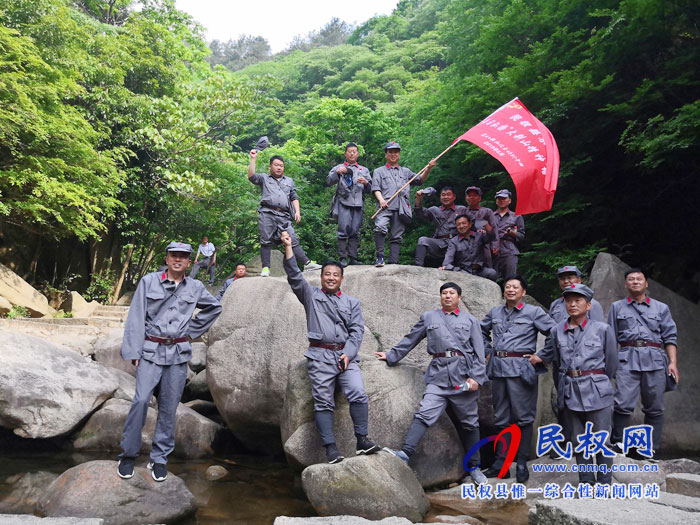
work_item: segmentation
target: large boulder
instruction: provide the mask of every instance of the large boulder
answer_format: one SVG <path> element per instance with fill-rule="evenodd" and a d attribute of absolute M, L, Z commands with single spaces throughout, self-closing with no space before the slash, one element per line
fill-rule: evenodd
<path fill-rule="evenodd" d="M 180 403 L 176 413 L 175 438 L 175 449 L 173 453 L 177 456 L 187 458 L 197 458 L 214 455 L 216 448 L 228 442 L 228 430 Z M 76 449 L 97 450 L 119 450 L 124 426 L 131 403 L 120 399 L 112 399 L 107 402 L 104 407 L 93 414 L 82 429 L 77 434 L 73 444 Z M 149 453 L 157 416 L 156 409 L 148 408 L 146 422 L 142 431 L 142 443 L 141 452 Z"/>
<path fill-rule="evenodd" d="M 363 356 L 360 365 L 362 369 L 365 388 L 370 398 L 369 421 L 369 436 L 380 445 L 399 449 L 420 403 L 425 386 L 423 379 L 423 370 L 415 365 L 401 365 L 391 368 L 373 357 Z M 302 467 L 326 462 L 325 452 L 315 425 L 311 388 L 305 361 L 299 361 L 290 371 L 281 426 L 284 449 L 292 465 Z M 443 414 L 437 424 L 430 428 L 410 462 L 419 481 L 425 487 L 457 480 L 464 475 L 462 460 L 464 452 L 454 428 L 447 415 Z M 349 404 L 341 392 L 337 392 L 334 425 L 337 445 L 346 457 L 354 456 L 356 443 L 349 411 Z"/>
<path fill-rule="evenodd" d="M 195 372 L 200 372 L 206 368 L 206 363 L 207 345 L 202 342 L 191 342 L 192 348 L 192 357 L 188 364 L 190 369 Z"/>
<path fill-rule="evenodd" d="M 393 516 L 404 517 L 414 522 L 420 521 L 429 510 L 429 503 L 423 490 L 411 469 L 399 459 L 383 451 L 374 455 L 351 458 L 334 465 L 324 464 L 312 465 L 302 472 L 302 486 L 314 509 L 321 515 L 352 515 L 375 520 Z"/>
<path fill-rule="evenodd" d="M 123 360 L 121 356 L 121 348 L 124 330 L 121 329 L 112 330 L 96 340 L 94 346 L 94 357 L 97 362 L 106 366 L 124 371 L 135 377 L 136 375 L 136 367 L 129 361 Z"/>
<path fill-rule="evenodd" d="M 0 295 L 13 305 L 26 307 L 32 317 L 42 317 L 48 315 L 52 312 L 46 297 L 40 293 L 14 272 L 4 265 L 0 264 Z"/>
<path fill-rule="evenodd" d="M 69 516 L 78 517 L 102 517 L 107 525 L 129 525 L 135 523 L 174 523 L 194 513 L 195 509 L 195 498 L 180 478 L 170 473 L 164 482 L 155 482 L 146 468 L 136 468 L 133 477 L 127 480 L 122 479 L 116 474 L 117 462 L 104 460 L 85 463 L 72 468 L 63 473 L 49 488 L 39 501 L 39 511 L 46 516 L 55 517 Z"/>
<path fill-rule="evenodd" d="M 278 277 L 285 276 L 285 272 L 283 266 L 283 253 L 279 250 L 274 249 L 271 251 L 270 268 L 270 275 L 273 277 Z M 262 268 L 261 259 L 259 254 L 246 264 L 247 272 L 247 276 L 251 277 L 260 275 Z"/>
<path fill-rule="evenodd" d="M 302 306 L 292 293 L 285 278 L 243 279 L 228 291 L 223 299 L 223 312 L 211 330 L 207 358 L 207 376 L 212 396 L 222 416 L 233 433 L 250 448 L 258 449 L 279 440 L 282 407 L 290 366 L 302 359 L 307 347 L 305 314 Z M 360 299 L 366 327 L 363 345 L 387 351 L 406 334 L 424 311 L 439 307 L 439 287 L 451 279 L 463 288 L 462 307 L 480 318 L 492 307 L 501 302 L 500 288 L 491 281 L 463 273 L 408 266 L 392 265 L 381 269 L 364 266 L 346 267 L 342 291 Z M 404 361 L 408 364 L 427 365 L 429 358 L 423 341 Z M 304 272 L 310 284 L 319 286 L 320 272 Z M 424 388 L 421 384 L 420 396 Z"/>
<path fill-rule="evenodd" d="M 96 301 L 87 302 L 77 291 L 70 291 L 70 298 L 62 305 L 65 311 L 67 309 L 72 312 L 73 318 L 89 318 L 94 312 L 100 304 Z"/>
<path fill-rule="evenodd" d="M 27 472 L 15 475 L 5 479 L 3 483 L 9 490 L 7 491 L 3 490 L 3 494 L 0 498 L 0 513 L 16 514 L 33 513 L 40 497 L 59 475 L 50 472 L 42 471 L 38 472 Z M 1 517 L 0 523 L 4 523 Z"/>
<path fill-rule="evenodd" d="M 12 308 L 12 304 L 5 298 L 1 296 L 0 297 L 0 316 L 3 316 L 7 314 Z"/>
<path fill-rule="evenodd" d="M 30 438 L 45 438 L 59 436 L 70 432 L 85 418 L 94 411 L 118 389 L 118 385 L 111 374 L 101 365 L 87 361 L 76 353 L 41 338 L 0 329 L 0 426 L 12 429 L 18 436 Z"/>
<path fill-rule="evenodd" d="M 696 438 L 700 431 L 700 406 L 697 402 L 697 393 L 700 388 L 700 354 L 696 350 L 700 345 L 700 305 L 696 305 L 653 280 L 649 279 L 649 296 L 668 305 L 673 318 L 678 327 L 678 364 L 681 377 L 678 389 L 664 395 L 665 417 L 662 445 L 662 449 L 695 452 L 700 452 L 700 441 Z M 624 274 L 630 267 L 615 256 L 605 253 L 599 253 L 591 274 L 591 285 L 606 314 L 612 302 L 627 297 Z M 642 424 L 643 416 L 638 407 L 633 417 L 633 424 Z"/>

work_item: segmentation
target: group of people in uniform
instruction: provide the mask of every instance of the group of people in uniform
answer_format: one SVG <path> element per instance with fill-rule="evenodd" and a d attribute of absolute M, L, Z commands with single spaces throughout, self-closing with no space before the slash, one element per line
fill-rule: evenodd
<path fill-rule="evenodd" d="M 481 321 L 461 308 L 462 290 L 455 282 L 446 282 L 439 288 L 440 307 L 422 314 L 409 333 L 386 352 L 375 352 L 375 357 L 393 367 L 425 338 L 431 359 L 425 374 L 426 390 L 400 450 L 387 449 L 407 463 L 426 432 L 447 408 L 466 453 L 480 440 L 478 409 L 479 388 L 491 380 L 495 424 L 501 430 L 516 424 L 522 436 L 515 457 L 517 482 L 526 482 L 536 413 L 538 376 L 551 364 L 557 389 L 558 415 L 567 439 L 572 442 L 589 421 L 595 430 L 611 431 L 613 447 L 619 447 L 640 394 L 646 423 L 653 428 L 653 447 L 658 449 L 663 425 L 663 393 L 678 379 L 676 326 L 666 305 L 647 296 L 648 281 L 642 269 L 632 269 L 624 276 L 628 297 L 613 304 L 606 321 L 592 290 L 581 282 L 581 272 L 573 265 L 556 270 L 563 295 L 551 304 L 549 312 L 524 302 L 528 281 L 517 273 L 517 242 L 524 237 L 523 220 L 509 209 L 511 194 L 505 189 L 496 193 L 497 212 L 480 207 L 481 190 L 473 185 L 466 190 L 466 207 L 454 205 L 456 194 L 450 187 L 440 192 L 441 207 L 422 208 L 423 190 L 416 195 L 415 214 L 436 224 L 434 237 L 419 239 L 415 263 L 422 264 L 426 256 L 443 257 L 442 269 L 465 271 L 491 280 L 502 274 L 504 304 L 493 308 Z M 345 147 L 346 162 L 333 167 L 326 181 L 339 187 L 331 210 L 338 220 L 339 260 L 317 265 L 308 259 L 294 232 L 292 222 L 300 222 L 299 200 L 292 180 L 284 176 L 284 160 L 272 156 L 268 175 L 255 172 L 257 150 L 251 151 L 247 178 L 262 189 L 259 217 L 263 276 L 269 275 L 270 248 L 277 240 L 284 245 L 284 267 L 290 287 L 306 311 L 308 345 L 306 356 L 316 424 L 329 464 L 343 461 L 333 433 L 334 391 L 337 382 L 348 400 L 359 454 L 375 454 L 381 448 L 368 437 L 369 403 L 358 362 L 364 327 L 360 301 L 340 291 L 346 265 L 358 263 L 358 237 L 364 196 L 371 191 L 378 201 L 375 225 L 376 266 L 384 265 L 385 236 L 389 234 L 389 263 L 397 263 L 406 220 L 412 214 L 406 185 L 416 174 L 398 165 L 400 146 L 394 141 L 385 146 L 387 164 L 370 173 L 357 163 L 358 148 L 352 143 Z M 192 252 L 191 245 L 173 241 L 166 249 L 166 269 L 146 275 L 137 286 L 126 323 L 121 356 L 137 365 L 136 393 L 125 425 L 117 473 L 123 478 L 132 477 L 150 397 L 159 384 L 158 415 L 149 464 L 155 481 L 165 480 L 167 457 L 173 449 L 175 412 L 184 387 L 191 340 L 203 334 L 219 316 L 224 289 L 247 273 L 242 263 L 216 299 L 193 276 L 185 277 Z M 481 472 L 478 453 L 469 458 L 469 475 L 478 484 L 500 475 L 509 445 L 508 440 L 498 448 L 494 464 Z M 610 470 L 578 473 L 582 482 L 610 483 Z M 320 287 L 308 285 L 298 265 L 321 269 Z M 203 255 L 202 265 L 216 253 L 204 237 L 196 256 Z M 421 184 L 435 163 L 434 159 L 412 183 Z M 548 337 L 544 349 L 536 350 L 538 333 Z M 598 465 L 609 464 L 609 458 L 597 455 Z M 577 452 L 577 463 L 592 461 Z M 400 198 L 387 200 L 396 192 Z"/>

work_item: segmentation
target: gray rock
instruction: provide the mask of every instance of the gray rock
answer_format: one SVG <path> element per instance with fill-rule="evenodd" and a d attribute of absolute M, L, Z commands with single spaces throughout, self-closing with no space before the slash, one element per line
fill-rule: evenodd
<path fill-rule="evenodd" d="M 303 307 L 292 293 L 285 279 L 272 277 L 259 279 L 242 279 L 223 299 L 224 310 L 210 332 L 207 368 L 209 386 L 215 403 L 231 431 L 250 448 L 269 451 L 272 443 L 279 443 L 279 429 L 282 413 L 280 400 L 284 397 L 290 365 L 302 359 L 307 347 L 306 326 Z M 479 317 L 502 301 L 499 287 L 490 281 L 464 273 L 393 265 L 380 269 L 364 266 L 346 267 L 343 291 L 360 299 L 366 325 L 365 348 L 387 350 L 409 331 L 424 311 L 439 307 L 439 286 L 450 279 L 463 287 L 463 307 Z M 425 366 L 430 359 L 422 342 L 404 361 Z M 319 272 L 305 272 L 305 276 L 312 285 L 319 285 Z"/>
<path fill-rule="evenodd" d="M 4 480 L 4 484 L 10 487 L 10 490 L 4 494 L 0 500 L 0 513 L 22 514 L 33 513 L 39 498 L 50 484 L 59 476 L 50 472 L 39 471 L 41 472 L 30 472 L 14 475 Z M 0 518 L 0 523 L 5 523 L 1 517 Z"/>
<path fill-rule="evenodd" d="M 613 472 L 614 481 L 627 484 L 632 483 L 656 483 L 663 489 L 666 475 L 661 464 L 654 464 L 648 461 L 631 459 L 617 454 L 613 460 L 614 465 L 618 465 L 618 471 Z M 626 465 L 625 470 L 619 470 L 619 465 Z M 636 467 L 636 471 L 630 470 Z"/>
<path fill-rule="evenodd" d="M 134 293 L 134 291 L 128 291 L 126 292 L 120 296 L 116 303 L 117 306 L 129 306 L 133 297 Z"/>
<path fill-rule="evenodd" d="M 363 356 L 360 365 L 362 369 L 365 388 L 370 398 L 369 419 L 369 436 L 379 445 L 400 449 L 403 440 L 421 400 L 424 388 L 423 370 L 414 365 L 401 365 L 391 368 L 372 357 Z M 293 465 L 304 467 L 314 464 L 326 462 L 325 452 L 315 426 L 311 388 L 305 361 L 299 361 L 290 371 L 281 426 L 285 452 Z M 423 487 L 427 487 L 460 479 L 464 474 L 461 464 L 464 453 L 456 432 L 447 415 L 443 414 L 437 424 L 430 428 L 410 463 Z M 336 441 L 345 458 L 355 456 L 355 439 L 352 421 L 349 414 L 349 405 L 342 392 L 337 392 L 334 417 Z M 373 339 L 365 337 L 365 344 Z"/>
<path fill-rule="evenodd" d="M 205 343 L 197 342 L 192 342 L 192 358 L 189 362 L 188 365 L 191 370 L 195 372 L 200 372 L 206 368 L 206 362 L 207 346 Z"/>
<path fill-rule="evenodd" d="M 71 311 L 73 315 L 73 318 L 89 318 L 95 311 L 100 304 L 96 301 L 87 302 L 77 291 L 71 291 L 69 299 L 62 304 L 62 307 L 67 311 Z"/>
<path fill-rule="evenodd" d="M 195 375 L 187 384 L 186 389 L 190 396 L 197 399 L 211 400 L 212 396 L 207 381 L 207 370 L 202 370 Z"/>
<path fill-rule="evenodd" d="M 455 516 L 445 515 L 437 515 L 432 518 L 431 523 L 444 523 L 461 524 L 480 525 L 484 523 L 484 522 L 476 518 L 470 516 L 464 515 Z"/>
<path fill-rule="evenodd" d="M 117 466 L 116 461 L 92 461 L 72 468 L 63 473 L 49 488 L 39 502 L 39 511 L 49 517 L 71 516 L 76 517 L 96 517 L 104 519 L 107 525 L 133 524 L 137 515 L 139 523 L 173 523 L 195 512 L 195 498 L 180 478 L 170 473 L 165 481 L 159 483 L 152 479 L 149 470 L 137 467 L 133 478 L 126 480 L 119 478 L 116 472 Z"/>
<path fill-rule="evenodd" d="M 116 329 L 109 332 L 103 336 L 97 339 L 94 346 L 95 350 L 94 357 L 97 362 L 109 367 L 124 371 L 135 377 L 136 375 L 136 367 L 132 365 L 131 361 L 126 361 L 121 358 L 121 348 L 123 336 L 123 329 Z"/>
<path fill-rule="evenodd" d="M 273 277 L 282 277 L 286 275 L 283 267 L 283 256 L 281 251 L 277 249 L 273 249 L 271 252 L 270 269 L 270 275 Z M 261 259 L 259 254 L 246 264 L 247 270 L 247 276 L 250 277 L 259 276 L 262 269 Z"/>
<path fill-rule="evenodd" d="M 658 283 L 650 279 L 648 292 L 651 297 L 667 304 L 678 327 L 678 360 L 681 377 L 678 389 L 664 395 L 665 417 L 662 444 L 663 450 L 680 450 L 690 452 L 700 452 L 700 441 L 696 438 L 700 431 L 700 405 L 696 401 L 696 393 L 700 388 L 700 354 L 694 351 L 700 344 L 700 306 L 691 302 Z M 624 272 L 630 267 L 614 256 L 606 253 L 599 253 L 591 274 L 591 285 L 606 314 L 612 302 L 626 297 L 627 293 L 624 286 Z M 633 417 L 633 424 L 641 424 L 644 418 L 638 407 Z"/>
<path fill-rule="evenodd" d="M 12 308 L 12 304 L 5 298 L 1 296 L 0 297 L 0 316 L 3 316 L 9 312 Z"/>
<path fill-rule="evenodd" d="M 206 417 L 219 416 L 219 414 L 216 405 L 211 401 L 204 400 L 198 399 L 194 399 L 183 404 L 188 407 L 200 414 Z"/>
<path fill-rule="evenodd" d="M 558 499 L 554 500 L 538 500 L 534 508 L 530 510 L 529 525 L 559 525 L 563 523 L 571 523 L 579 525 L 656 525 L 660 523 L 700 523 L 700 515 L 654 504 L 644 500 L 602 500 L 580 499 L 569 500 Z"/>
<path fill-rule="evenodd" d="M 42 317 L 48 315 L 54 311 L 48 304 L 48 299 L 40 293 L 14 272 L 4 265 L 0 263 L 0 295 L 13 305 L 26 307 L 32 317 Z"/>
<path fill-rule="evenodd" d="M 0 514 L 0 522 L 4 525 L 103 525 L 105 520 L 98 518 L 76 518 L 72 517 L 56 518 L 43 518 L 27 514 L 17 515 L 19 514 Z"/>
<path fill-rule="evenodd" d="M 214 481 L 222 478 L 228 475 L 228 470 L 222 466 L 218 465 L 212 465 L 206 469 L 205 475 L 206 479 L 210 481 Z"/>
<path fill-rule="evenodd" d="M 180 404 L 176 412 L 175 446 L 174 454 L 179 457 L 192 458 L 198 458 L 213 455 L 219 444 L 224 444 L 228 439 L 228 431 L 223 427 L 192 410 L 184 405 Z M 124 424 L 131 405 L 128 401 L 114 399 L 107 402 L 104 407 L 93 414 L 82 429 L 77 434 L 73 444 L 76 449 L 85 450 L 120 450 L 119 444 L 122 438 Z M 142 442 L 141 453 L 149 453 L 155 427 L 157 414 L 155 409 L 149 408 L 145 425 L 142 434 Z"/>
<path fill-rule="evenodd" d="M 700 512 L 700 498 L 674 493 L 664 492 L 660 492 L 659 499 L 655 500 L 648 500 L 652 503 L 671 507 L 688 512 Z"/>
<path fill-rule="evenodd" d="M 117 390 L 118 384 L 104 367 L 87 361 L 76 353 L 38 337 L 0 330 L 0 412 L 0 426 L 12 429 L 18 436 L 30 438 L 44 438 L 60 436 L 71 431 L 85 418 L 94 411 Z"/>
<path fill-rule="evenodd" d="M 302 485 L 307 497 L 316 511 L 324 515 L 353 515 L 375 520 L 393 516 L 403 517 L 415 522 L 420 521 L 429 509 L 428 501 L 412 470 L 399 459 L 383 451 L 375 455 L 350 458 L 334 465 L 320 464 L 309 466 L 302 474 Z"/>
<path fill-rule="evenodd" d="M 395 517 L 390 517 L 379 520 L 369 520 L 361 517 L 349 515 L 337 515 L 326 517 L 309 517 L 305 518 L 281 516 L 276 518 L 273 525 L 365 525 L 369 524 L 386 525 L 412 525 L 411 521 L 405 518 Z"/>
<path fill-rule="evenodd" d="M 665 460 L 661 461 L 661 467 L 666 474 L 679 473 L 700 474 L 700 464 L 696 461 L 685 458 L 676 458 L 678 459 Z"/>
<path fill-rule="evenodd" d="M 666 476 L 666 490 L 670 493 L 674 493 L 681 494 L 697 498 L 700 497 L 700 475 L 694 474 L 677 473 Z"/>
<path fill-rule="evenodd" d="M 135 394 L 136 382 L 135 377 L 126 372 L 118 369 L 105 367 L 108 372 L 112 375 L 117 382 L 119 386 L 113 397 L 115 399 L 119 399 L 131 402 Z M 155 396 L 153 396 L 149 405 L 152 407 L 157 407 L 157 402 Z"/>

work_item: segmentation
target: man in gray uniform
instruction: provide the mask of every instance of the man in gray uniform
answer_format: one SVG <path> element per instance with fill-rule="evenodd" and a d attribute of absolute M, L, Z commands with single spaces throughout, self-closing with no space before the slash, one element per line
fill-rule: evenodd
<path fill-rule="evenodd" d="M 411 208 L 409 196 L 409 186 L 405 187 L 391 202 L 387 201 L 405 184 L 416 175 L 408 168 L 399 166 L 400 151 L 401 147 L 397 142 L 392 141 L 386 144 L 384 148 L 387 164 L 374 170 L 372 182 L 372 191 L 377 200 L 377 210 L 381 210 L 375 218 L 374 234 L 377 257 L 375 266 L 380 267 L 384 266 L 385 237 L 390 233 L 390 248 L 388 264 L 397 264 L 406 225 L 411 222 Z M 432 159 L 421 176 L 413 181 L 411 185 L 420 185 L 425 181 L 429 173 L 436 163 L 435 159 Z"/>
<path fill-rule="evenodd" d="M 281 231 L 288 231 L 291 237 L 296 258 L 308 270 L 320 269 L 320 265 L 316 264 L 308 258 L 300 245 L 292 223 L 292 218 L 297 225 L 301 220 L 299 201 L 293 180 L 288 177 L 284 176 L 284 161 L 281 157 L 276 155 L 270 158 L 269 174 L 255 172 L 258 150 L 254 149 L 250 151 L 250 161 L 248 169 L 248 178 L 250 182 L 261 187 L 262 191 L 258 219 L 261 248 L 261 277 L 267 277 L 271 274 L 269 270 L 272 244 L 279 240 Z"/>
<path fill-rule="evenodd" d="M 465 200 L 467 204 L 467 209 L 466 213 L 471 219 L 473 229 L 477 231 L 485 231 L 485 224 L 489 224 L 494 230 L 496 238 L 484 251 L 485 257 L 485 266 L 489 268 L 494 268 L 492 253 L 492 249 L 498 247 L 498 228 L 493 210 L 479 206 L 482 199 L 482 191 L 479 187 L 471 186 L 465 190 Z"/>
<path fill-rule="evenodd" d="M 573 284 L 581 284 L 582 282 L 580 270 L 576 266 L 568 265 L 558 269 L 557 274 L 559 285 L 562 291 L 564 291 Z M 563 295 L 551 303 L 549 311 L 549 315 L 558 323 L 567 319 L 568 315 L 565 302 L 565 298 Z M 593 320 L 605 322 L 605 318 L 602 307 L 595 298 L 591 298 L 591 305 L 587 312 L 587 317 Z"/>
<path fill-rule="evenodd" d="M 357 145 L 353 143 L 348 143 L 345 148 L 345 162 L 334 166 L 327 177 L 326 184 L 330 186 L 336 184 L 336 191 L 333 201 L 333 217 L 337 219 L 338 225 L 337 233 L 338 243 L 338 251 L 341 265 L 347 266 L 349 257 L 349 264 L 354 265 L 361 264 L 358 259 L 359 233 L 363 217 L 365 195 L 371 191 L 371 177 L 367 168 L 357 163 L 359 153 Z"/>
<path fill-rule="evenodd" d="M 338 262 L 330 261 L 323 265 L 321 273 L 321 288 L 310 286 L 302 276 L 294 257 L 291 238 L 287 232 L 282 232 L 281 240 L 285 247 L 284 268 L 292 290 L 304 307 L 306 312 L 309 347 L 305 354 L 314 402 L 315 420 L 329 463 L 336 463 L 344 459 L 336 446 L 333 428 L 334 393 L 337 380 L 350 405 L 350 412 L 357 441 L 356 454 L 373 454 L 381 449 L 368 438 L 368 397 L 364 389 L 358 355 L 364 332 L 364 324 L 359 301 L 355 298 L 342 293 L 340 289 L 343 279 L 343 269 Z"/>
<path fill-rule="evenodd" d="M 468 214 L 457 215 L 456 222 L 456 227 L 459 233 L 456 237 L 450 239 L 442 265 L 440 269 L 466 272 L 495 281 L 497 277 L 496 271 L 485 266 L 484 250 L 495 237 L 494 229 L 487 223 L 485 233 L 472 231 L 472 223 Z"/>
<path fill-rule="evenodd" d="M 497 223 L 497 229 L 498 243 L 496 248 L 492 248 L 494 266 L 500 277 L 504 279 L 517 273 L 518 257 L 520 252 L 517 246 L 525 237 L 524 221 L 522 216 L 517 215 L 508 208 L 511 202 L 511 192 L 506 189 L 496 192 L 496 199 L 497 209 L 494 215 Z"/>
<path fill-rule="evenodd" d="M 618 364 L 617 344 L 613 331 L 607 323 L 593 319 L 588 316 L 592 308 L 593 291 L 581 283 L 573 283 L 562 290 L 567 316 L 552 329 L 547 347 L 537 354 L 530 357 L 531 365 L 554 362 L 556 371 L 555 380 L 558 392 L 557 401 L 559 416 L 567 440 L 576 443 L 576 436 L 583 434 L 587 422 L 592 422 L 594 432 L 606 431 L 610 436 L 614 388 L 612 383 Z M 579 469 L 579 482 L 592 484 L 596 483 L 611 484 L 613 458 L 598 452 L 595 456 L 598 469 L 603 463 L 607 467 L 605 471 L 598 470 L 597 479 L 595 472 Z M 593 463 L 593 456 L 585 460 L 583 453 L 576 453 L 577 465 Z"/>
<path fill-rule="evenodd" d="M 192 249 L 188 243 L 171 242 L 166 249 L 167 272 L 151 272 L 141 279 L 133 297 L 126 323 L 121 351 L 122 359 L 131 361 L 137 368 L 135 395 L 126 420 L 121 447 L 123 451 L 119 456 L 118 475 L 126 479 L 133 477 L 135 459 L 138 455 L 141 447 L 141 432 L 145 422 L 149 403 L 155 388 L 160 385 L 158 400 L 158 412 L 148 467 L 155 481 L 164 481 L 167 476 L 166 462 L 168 456 L 174 448 L 174 433 L 176 409 L 181 398 L 187 375 L 187 364 L 192 355 L 190 340 L 199 337 L 209 329 L 221 312 L 221 305 L 205 288 L 200 281 L 185 277 L 185 273 L 190 264 Z M 192 318 L 195 308 L 201 309 L 196 317 Z"/>
<path fill-rule="evenodd" d="M 480 332 L 478 320 L 469 313 L 459 309 L 462 290 L 456 283 L 448 282 L 440 287 L 441 308 L 425 312 L 407 335 L 388 352 L 374 352 L 378 359 L 386 361 L 389 366 L 394 366 L 427 336 L 427 351 L 433 358 L 425 374 L 426 389 L 419 410 L 415 414 L 401 450 L 386 449 L 407 463 L 429 427 L 436 423 L 449 404 L 453 412 L 457 429 L 466 454 L 480 439 L 478 416 L 479 387 L 489 380 L 486 375 L 483 341 Z M 478 452 L 469 461 L 469 467 L 474 467 L 470 474 L 475 483 L 488 483 L 487 479 L 478 468 L 479 458 Z"/>
<path fill-rule="evenodd" d="M 436 228 L 432 237 L 420 237 L 417 242 L 415 260 L 416 266 L 425 266 L 425 256 L 427 255 L 441 262 L 444 258 L 449 240 L 458 235 L 454 219 L 466 211 L 465 206 L 455 206 L 456 195 L 452 187 L 443 187 L 440 193 L 441 206 L 434 206 L 427 208 L 422 207 L 423 190 L 418 190 L 416 194 L 414 211 L 417 218 L 431 221 Z"/>
<path fill-rule="evenodd" d="M 246 276 L 247 274 L 247 266 L 243 263 L 238 263 L 235 267 L 235 273 L 233 277 L 226 280 L 217 295 L 217 300 L 221 301 L 227 289 L 233 282 Z"/>
<path fill-rule="evenodd" d="M 516 424 L 521 430 L 521 439 L 516 456 L 516 480 L 521 483 L 530 478 L 527 466 L 537 405 L 537 388 L 538 378 L 534 368 L 526 358 L 535 353 L 538 332 L 548 335 L 555 323 L 542 308 L 526 304 L 522 300 L 526 293 L 527 281 L 521 276 L 508 277 L 504 285 L 505 305 L 493 308 L 484 318 L 481 323 L 488 363 L 487 367 L 488 375 L 492 382 L 492 393 L 494 409 L 495 425 L 501 430 L 512 424 Z M 500 447 L 494 463 L 485 473 L 489 477 L 497 477 L 504 463 L 507 447 Z"/>
<path fill-rule="evenodd" d="M 615 400 L 613 418 L 613 443 L 618 444 L 622 442 L 624 429 L 630 424 L 631 415 L 641 394 L 644 423 L 653 427 L 653 449 L 657 451 L 660 445 L 664 420 L 663 396 L 666 388 L 666 376 L 671 375 L 679 382 L 679 371 L 677 365 L 677 329 L 667 305 L 647 296 L 648 283 L 642 270 L 635 268 L 625 272 L 625 284 L 629 297 L 612 303 L 608 317 L 608 323 L 615 333 L 619 346 L 619 365 L 617 370 Z"/>
<path fill-rule="evenodd" d="M 208 270 L 210 279 L 210 286 L 213 286 L 215 274 L 216 256 L 215 246 L 209 242 L 207 236 L 203 236 L 202 242 L 199 246 L 192 269 L 189 276 L 190 278 L 195 279 L 200 268 L 203 267 Z M 200 253 L 202 255 L 202 259 L 200 262 L 199 260 Z"/>

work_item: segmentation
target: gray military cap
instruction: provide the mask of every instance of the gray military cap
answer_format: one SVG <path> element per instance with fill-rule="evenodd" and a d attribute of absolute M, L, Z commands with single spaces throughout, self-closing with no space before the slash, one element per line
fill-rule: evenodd
<path fill-rule="evenodd" d="M 385 152 L 390 149 L 396 149 L 401 150 L 400 144 L 394 141 L 390 141 L 392 142 L 389 142 L 385 145 L 384 150 Z"/>
<path fill-rule="evenodd" d="M 423 196 L 428 196 L 432 195 L 436 193 L 436 189 L 433 187 L 427 187 L 422 190 L 423 192 Z"/>
<path fill-rule="evenodd" d="M 509 190 L 505 189 L 500 189 L 495 195 L 496 198 L 511 198 L 512 196 L 511 192 Z"/>
<path fill-rule="evenodd" d="M 187 253 L 191 254 L 193 251 L 191 245 L 187 243 L 177 242 L 173 241 L 166 247 L 166 252 L 180 252 Z"/>
<path fill-rule="evenodd" d="M 267 136 L 262 136 L 257 142 L 254 148 L 255 150 L 260 151 L 264 150 L 265 149 L 269 146 L 269 141 Z"/>
<path fill-rule="evenodd" d="M 562 294 L 565 296 L 572 294 L 578 294 L 584 296 L 587 302 L 590 302 L 593 297 L 594 293 L 589 287 L 583 284 L 578 283 L 574 283 L 563 290 Z"/>
<path fill-rule="evenodd" d="M 475 186 L 469 186 L 465 191 L 465 195 L 467 195 L 470 191 L 474 191 L 478 193 L 481 197 L 482 193 L 482 191 L 479 187 Z"/>
<path fill-rule="evenodd" d="M 581 277 L 581 273 L 579 269 L 575 266 L 565 266 L 560 268 L 559 268 L 556 273 L 558 277 L 559 276 L 563 274 L 570 273 L 574 273 L 579 277 Z"/>

